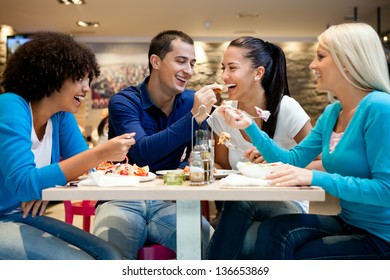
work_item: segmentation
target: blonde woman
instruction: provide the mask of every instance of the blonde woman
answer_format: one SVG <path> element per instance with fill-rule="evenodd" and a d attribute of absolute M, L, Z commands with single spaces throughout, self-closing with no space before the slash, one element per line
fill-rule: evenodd
<path fill-rule="evenodd" d="M 318 91 L 326 91 L 337 101 L 327 106 L 311 133 L 300 143 L 289 151 L 279 147 L 247 117 L 225 106 L 218 110 L 224 117 L 227 124 L 244 130 L 251 138 L 253 143 L 267 161 L 281 161 L 291 164 L 284 170 L 276 172 L 266 177 L 273 185 L 280 186 L 311 185 L 321 186 L 324 190 L 340 199 L 341 212 L 337 215 L 332 216 L 308 214 L 295 214 L 278 216 L 267 220 L 259 227 L 254 255 L 254 259 L 390 259 L 390 162 L 388 158 L 390 151 L 390 87 L 388 67 L 380 39 L 373 28 L 363 23 L 349 23 L 330 27 L 318 37 L 319 42 L 316 55 L 309 68 L 315 72 Z M 303 168 L 322 152 L 323 167 L 327 172 L 316 171 Z"/>

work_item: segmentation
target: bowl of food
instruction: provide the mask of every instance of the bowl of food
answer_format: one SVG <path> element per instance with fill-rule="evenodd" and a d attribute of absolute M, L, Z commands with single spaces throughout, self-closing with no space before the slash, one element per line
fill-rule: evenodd
<path fill-rule="evenodd" d="M 259 164 L 248 162 L 238 162 L 237 164 L 237 168 L 241 173 L 242 175 L 253 178 L 261 178 L 271 173 L 285 168 L 287 164 L 283 164 L 282 162 L 267 163 L 265 164 L 257 163 Z"/>

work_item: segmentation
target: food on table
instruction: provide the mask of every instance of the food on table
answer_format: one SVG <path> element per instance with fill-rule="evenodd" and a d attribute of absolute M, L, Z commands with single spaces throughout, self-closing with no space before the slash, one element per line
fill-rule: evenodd
<path fill-rule="evenodd" d="M 112 168 L 113 168 L 114 164 L 111 162 L 103 162 L 99 164 L 96 168 L 96 170 L 108 170 Z"/>
<path fill-rule="evenodd" d="M 186 175 L 187 173 L 187 176 L 190 172 L 190 167 L 189 166 L 185 166 L 184 170 L 183 170 Z"/>
<path fill-rule="evenodd" d="M 219 138 L 218 144 L 225 144 L 226 141 L 230 141 L 231 137 L 231 135 L 230 134 L 226 132 L 222 132 Z"/>
<path fill-rule="evenodd" d="M 103 171 L 105 175 L 106 174 L 110 174 L 108 173 L 114 174 L 132 176 L 148 176 L 149 172 L 149 166 L 146 166 L 140 167 L 135 164 L 123 163 L 117 163 L 115 164 L 111 162 L 103 162 L 97 166 L 96 169 L 98 171 Z"/>

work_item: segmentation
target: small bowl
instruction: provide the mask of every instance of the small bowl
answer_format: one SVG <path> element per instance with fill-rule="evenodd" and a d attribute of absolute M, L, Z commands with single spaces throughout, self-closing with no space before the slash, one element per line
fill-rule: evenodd
<path fill-rule="evenodd" d="M 253 178 L 261 178 L 275 171 L 277 171 L 285 168 L 286 164 L 279 162 L 263 164 L 257 164 L 249 162 L 238 162 L 237 164 L 237 168 L 241 173 L 242 175 Z"/>
<path fill-rule="evenodd" d="M 186 179 L 185 173 L 182 171 L 178 170 L 174 170 L 174 171 L 167 172 L 167 173 L 163 175 L 163 180 L 165 185 L 182 185 L 183 183 Z"/>

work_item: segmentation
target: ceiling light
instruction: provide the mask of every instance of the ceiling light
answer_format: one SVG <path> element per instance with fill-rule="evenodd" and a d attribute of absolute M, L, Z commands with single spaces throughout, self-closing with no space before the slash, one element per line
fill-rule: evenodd
<path fill-rule="evenodd" d="M 203 25 L 205 29 L 210 29 L 211 27 L 211 22 L 209 21 L 205 21 Z"/>
<path fill-rule="evenodd" d="M 385 32 L 384 31 L 381 35 L 380 33 L 380 36 L 383 42 L 387 42 L 386 43 L 390 41 L 390 30 L 389 30 Z"/>
<path fill-rule="evenodd" d="M 94 27 L 96 28 L 100 26 L 100 23 L 98 22 L 93 22 L 81 21 L 77 21 L 77 23 L 76 24 L 81 27 Z"/>
<path fill-rule="evenodd" d="M 83 0 L 58 0 L 60 4 L 71 5 L 81 5 L 85 4 L 85 1 Z"/>

